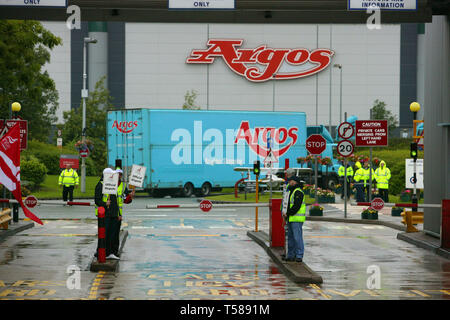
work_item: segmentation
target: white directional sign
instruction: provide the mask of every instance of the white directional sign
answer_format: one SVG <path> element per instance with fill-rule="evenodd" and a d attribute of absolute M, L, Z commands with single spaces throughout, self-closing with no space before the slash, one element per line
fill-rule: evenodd
<path fill-rule="evenodd" d="M 343 139 L 347 139 L 351 138 L 354 134 L 354 128 L 352 124 L 348 122 L 344 122 L 340 124 L 338 128 L 338 133 L 339 137 Z"/>
<path fill-rule="evenodd" d="M 235 0 L 207 0 L 203 1 L 193 0 L 169 0 L 169 9 L 235 9 Z"/>
<path fill-rule="evenodd" d="M 417 10 L 417 0 L 348 0 L 348 10 L 366 10 L 374 8 L 377 8 L 381 10 L 401 10 L 399 11 L 408 10 Z"/>
<path fill-rule="evenodd" d="M 414 163 L 413 159 L 405 159 L 405 184 L 407 189 L 410 189 L 414 188 L 413 178 L 414 174 Z M 416 188 L 419 189 L 424 189 L 424 176 L 423 163 L 423 159 L 417 159 L 416 166 L 416 179 L 417 177 Z"/>
<path fill-rule="evenodd" d="M 131 186 L 140 187 L 142 187 L 145 178 L 146 168 L 146 167 L 133 164 L 132 167 L 131 173 L 129 179 L 129 183 L 127 183 Z"/>
<path fill-rule="evenodd" d="M 343 157 L 348 157 L 352 155 L 354 150 L 354 146 L 352 142 L 348 140 L 343 140 L 339 142 L 337 146 L 337 153 Z"/>
<path fill-rule="evenodd" d="M 286 214 L 287 213 L 287 209 L 289 198 L 289 192 L 286 185 L 283 185 L 283 195 L 282 210 L 282 214 Z"/>
<path fill-rule="evenodd" d="M 0 6 L 17 6 L 36 7 L 67 7 L 67 0 L 0 0 Z"/>

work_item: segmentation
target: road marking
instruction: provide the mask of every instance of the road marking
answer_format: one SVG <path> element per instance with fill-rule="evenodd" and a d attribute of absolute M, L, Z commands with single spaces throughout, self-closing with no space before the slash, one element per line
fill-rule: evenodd
<path fill-rule="evenodd" d="M 191 226 L 187 226 L 181 225 L 183 226 L 170 226 L 171 229 L 192 229 L 195 227 Z"/>
<path fill-rule="evenodd" d="M 152 226 L 133 226 L 130 228 L 135 229 L 154 229 L 154 227 Z"/>
<path fill-rule="evenodd" d="M 216 234 L 212 234 L 214 235 L 208 234 L 152 234 L 148 236 L 157 237 L 219 237 L 222 235 Z"/>

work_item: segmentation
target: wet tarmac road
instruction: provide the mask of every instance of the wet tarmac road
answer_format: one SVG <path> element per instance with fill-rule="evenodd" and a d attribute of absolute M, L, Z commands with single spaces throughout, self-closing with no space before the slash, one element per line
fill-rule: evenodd
<path fill-rule="evenodd" d="M 38 207 L 34 212 L 45 221 L 44 227 L 37 225 L 0 243 L 0 299 L 164 299 L 243 299 L 247 300 L 306 299 L 332 300 L 341 299 L 450 299 L 450 261 L 395 238 L 398 231 L 382 226 L 307 221 L 303 229 L 306 248 L 304 262 L 323 277 L 324 282 L 321 286 L 311 284 L 297 285 L 281 274 L 262 248 L 246 236 L 247 231 L 254 229 L 254 210 L 231 208 L 217 209 L 205 214 L 198 210 L 184 209 L 146 210 L 145 205 L 149 203 L 189 203 L 196 199 L 137 199 L 127 209 L 123 227 L 130 232 L 121 257 L 119 273 L 89 273 L 89 264 L 96 247 L 96 221 L 90 207 Z M 259 229 L 268 232 L 268 210 L 259 208 Z M 69 289 L 67 283 L 73 287 L 77 282 L 79 278 L 79 288 Z M 79 268 L 79 273 L 73 273 L 74 268 Z"/>

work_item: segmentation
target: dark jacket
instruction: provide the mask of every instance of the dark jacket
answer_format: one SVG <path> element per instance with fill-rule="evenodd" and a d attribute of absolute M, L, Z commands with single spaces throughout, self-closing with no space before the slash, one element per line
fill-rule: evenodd
<path fill-rule="evenodd" d="M 106 202 L 103 201 L 103 192 L 102 194 L 103 186 L 103 178 L 101 178 L 99 182 L 97 184 L 95 190 L 95 202 L 96 206 L 105 208 L 105 217 L 118 217 L 119 215 L 119 208 L 117 204 L 117 196 L 115 195 L 110 195 L 110 204 L 109 209 L 106 205 Z"/>
<path fill-rule="evenodd" d="M 292 195 L 292 191 L 293 193 L 295 189 L 299 187 L 299 185 L 297 185 L 293 187 L 292 186 L 288 186 L 289 194 L 289 200 L 287 210 L 287 215 L 290 216 L 295 215 L 299 210 L 302 204 L 304 197 L 303 192 L 296 191 L 294 195 L 294 203 L 291 209 L 290 206 L 290 200 Z"/>

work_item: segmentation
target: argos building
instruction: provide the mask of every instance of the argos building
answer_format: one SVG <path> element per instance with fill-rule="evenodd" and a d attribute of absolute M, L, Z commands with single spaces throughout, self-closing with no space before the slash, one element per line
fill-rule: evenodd
<path fill-rule="evenodd" d="M 59 122 L 62 122 L 62 112 L 80 106 L 82 84 L 83 38 L 90 35 L 99 41 L 88 45 L 88 76 L 89 90 L 93 90 L 96 81 L 103 76 L 107 77 L 106 85 L 114 98 L 113 103 L 117 108 L 154 108 L 181 109 L 185 101 L 185 94 L 194 90 L 197 94 L 195 105 L 202 109 L 223 110 L 301 111 L 306 113 L 308 125 L 321 124 L 334 127 L 344 118 L 344 111 L 361 119 L 370 119 L 370 109 L 376 100 L 384 101 L 391 112 L 398 117 L 401 126 L 411 127 L 412 115 L 409 109 L 410 102 L 419 100 L 418 93 L 417 74 L 420 70 L 419 24 L 387 24 L 371 31 L 365 24 L 237 24 L 88 22 L 81 24 L 81 30 L 69 30 L 64 22 L 43 22 L 44 26 L 63 39 L 63 45 L 53 50 L 50 64 L 46 67 L 55 82 L 60 95 Z"/>

